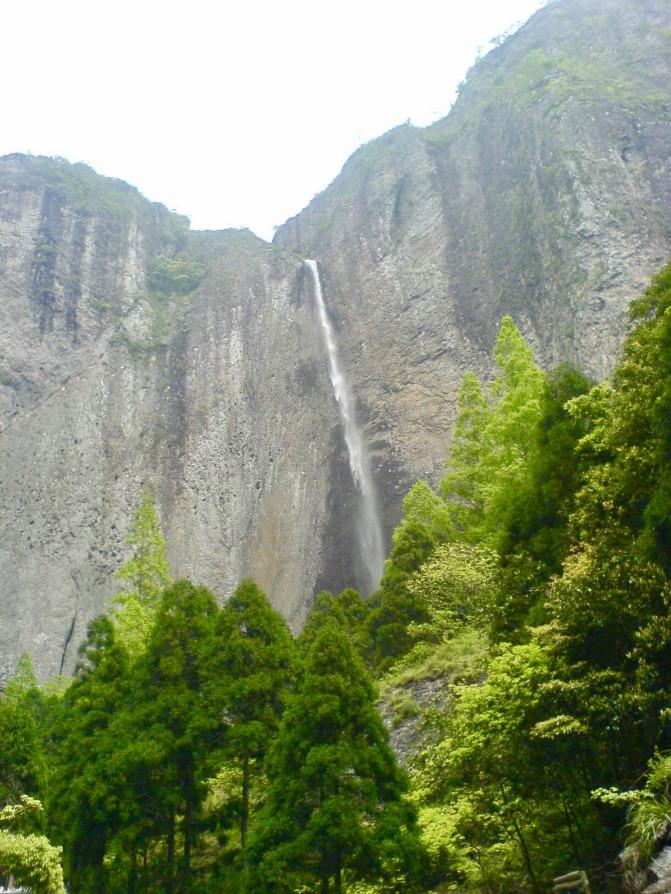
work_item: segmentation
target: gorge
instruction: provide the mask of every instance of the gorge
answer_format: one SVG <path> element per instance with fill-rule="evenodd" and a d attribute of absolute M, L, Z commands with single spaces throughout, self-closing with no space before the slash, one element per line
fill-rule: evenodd
<path fill-rule="evenodd" d="M 134 511 L 145 489 L 154 495 L 168 545 L 172 573 L 206 583 L 224 600 L 243 576 L 253 575 L 296 630 L 317 591 L 352 585 L 370 591 L 400 514 L 402 497 L 416 478 L 439 479 L 454 419 L 456 395 L 465 369 L 486 378 L 497 321 L 510 313 L 546 368 L 568 359 L 598 379 L 612 370 L 627 327 L 627 306 L 671 255 L 671 10 L 666 0 L 556 0 L 475 65 L 448 117 L 426 129 L 401 126 L 357 150 L 334 183 L 266 243 L 247 231 L 196 232 L 185 219 L 147 201 L 134 188 L 63 160 L 14 155 L 0 159 L 0 569 L 0 676 L 9 676 L 21 652 L 31 652 L 41 677 L 71 670 L 88 622 L 110 604 Z M 371 507 L 378 501 L 382 547 Z M 353 523 L 360 511 L 367 536 Z"/>

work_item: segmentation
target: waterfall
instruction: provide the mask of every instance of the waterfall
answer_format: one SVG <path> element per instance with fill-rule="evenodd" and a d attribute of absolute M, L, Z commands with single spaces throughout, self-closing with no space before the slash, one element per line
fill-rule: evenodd
<path fill-rule="evenodd" d="M 330 378 L 342 421 L 350 468 L 359 499 L 359 511 L 357 521 L 357 529 L 362 560 L 367 576 L 367 582 L 369 593 L 376 589 L 383 571 L 384 555 L 382 535 L 375 488 L 371 473 L 367 446 L 356 420 L 350 388 L 339 361 L 335 334 L 325 306 L 317 261 L 306 259 L 305 264 L 312 276 L 315 297 L 322 334 L 327 353 Z"/>

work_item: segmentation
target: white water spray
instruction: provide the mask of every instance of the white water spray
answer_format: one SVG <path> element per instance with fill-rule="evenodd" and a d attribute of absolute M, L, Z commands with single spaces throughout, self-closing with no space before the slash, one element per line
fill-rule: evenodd
<path fill-rule="evenodd" d="M 306 259 L 305 264 L 312 276 L 316 303 L 323 336 L 328 356 L 329 374 L 341 416 L 351 472 L 360 497 L 360 510 L 357 522 L 362 559 L 366 570 L 369 593 L 377 587 L 383 569 L 384 554 L 380 520 L 378 514 L 376 493 L 371 473 L 367 447 L 355 417 L 351 392 L 343 371 L 340 366 L 335 335 L 325 307 L 317 261 Z"/>

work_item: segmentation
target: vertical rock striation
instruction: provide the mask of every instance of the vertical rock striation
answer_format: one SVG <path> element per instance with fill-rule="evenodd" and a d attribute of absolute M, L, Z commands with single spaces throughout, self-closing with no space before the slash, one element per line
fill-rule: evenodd
<path fill-rule="evenodd" d="M 32 652 L 42 675 L 71 669 L 88 620 L 108 607 L 133 512 L 144 488 L 156 495 L 174 574 L 205 581 L 223 596 L 245 575 L 254 575 L 293 624 L 300 623 L 319 574 L 329 565 L 322 551 L 331 516 L 332 482 L 324 470 L 342 464 L 342 445 L 320 337 L 300 261 L 244 231 L 189 234 L 184 222 L 122 184 L 96 177 L 89 169 L 41 159 L 10 157 L 0 161 L 2 271 L 0 393 L 2 470 L 0 476 L 1 545 L 0 655 L 5 676 L 22 650 Z"/>
<path fill-rule="evenodd" d="M 387 534 L 398 517 L 400 495 L 419 476 L 435 481 L 447 450 L 457 389 L 466 368 L 486 375 L 498 320 L 510 313 L 546 366 L 570 360 L 598 379 L 612 370 L 626 328 L 627 306 L 671 255 L 671 6 L 664 0 L 558 0 L 538 12 L 524 27 L 479 62 L 469 75 L 449 116 L 426 129 L 403 126 L 358 149 L 333 184 L 277 232 L 276 244 L 319 260 L 331 311 L 337 322 L 342 358 L 359 399 L 380 491 L 384 495 Z"/>
<path fill-rule="evenodd" d="M 60 160 L 6 156 L 0 162 L 0 677 L 8 675 L 22 650 L 31 651 L 42 676 L 71 669 L 88 620 L 108 606 L 134 510 L 145 488 L 154 493 L 169 546 L 172 572 L 203 581 L 224 598 L 243 575 L 254 575 L 292 624 L 298 626 L 316 589 L 363 583 L 353 520 L 357 504 L 341 421 L 329 379 L 315 302 L 301 259 L 315 257 L 358 424 L 368 447 L 387 539 L 400 513 L 402 495 L 416 477 L 438 478 L 448 445 L 457 391 L 466 368 L 485 375 L 499 318 L 510 312 L 546 366 L 571 359 L 598 378 L 612 369 L 626 326 L 627 305 L 671 254 L 671 8 L 666 0 L 555 0 L 473 68 L 449 116 L 427 129 L 400 127 L 357 151 L 331 186 L 279 231 L 272 246 L 244 231 L 190 233 L 187 221 L 146 200 L 130 186 Z"/>

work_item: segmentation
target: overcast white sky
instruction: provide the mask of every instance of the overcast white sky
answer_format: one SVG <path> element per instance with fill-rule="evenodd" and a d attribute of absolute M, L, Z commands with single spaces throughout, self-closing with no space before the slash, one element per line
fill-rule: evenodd
<path fill-rule="evenodd" d="M 0 154 L 23 152 L 63 156 L 72 161 L 86 161 L 101 173 L 128 180 L 148 197 L 189 216 L 195 228 L 249 227 L 264 238 L 329 184 L 356 146 L 409 119 L 420 126 L 446 115 L 465 72 L 491 39 L 538 10 L 542 0 L 238 0 L 133 0 L 34 0 L 30 3 L 5 1 L 2 12 L 3 44 L 0 66 L 3 99 L 0 111 Z"/>

